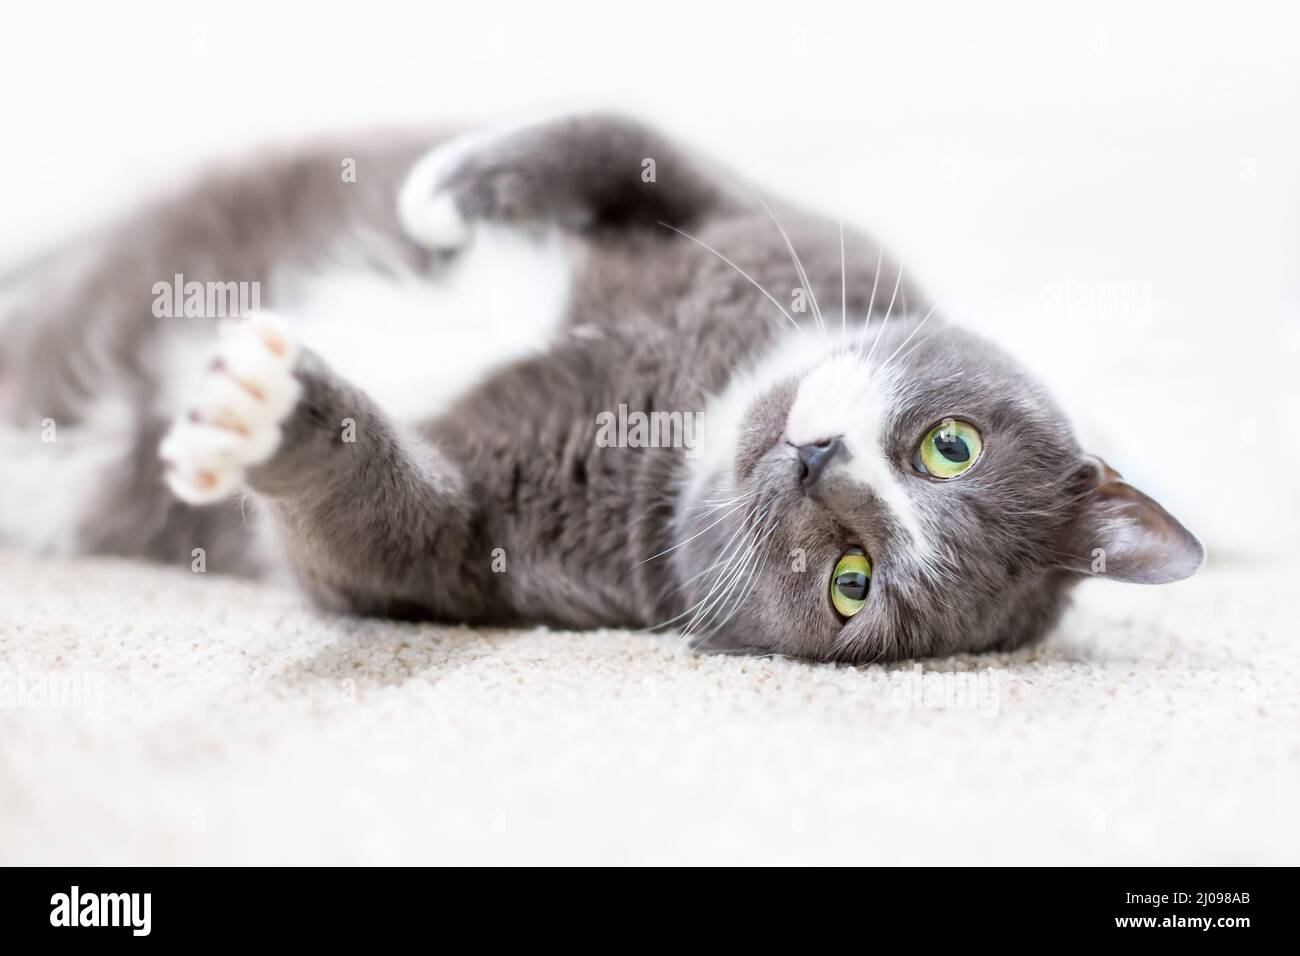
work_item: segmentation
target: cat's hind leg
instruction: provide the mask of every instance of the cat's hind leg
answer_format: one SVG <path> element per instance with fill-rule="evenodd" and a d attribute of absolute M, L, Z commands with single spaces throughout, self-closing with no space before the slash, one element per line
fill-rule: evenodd
<path fill-rule="evenodd" d="M 398 213 L 407 235 L 426 248 L 452 252 L 469 242 L 475 221 L 551 225 L 573 233 L 639 227 L 658 229 L 660 222 L 687 228 L 708 213 L 750 202 L 725 176 L 713 171 L 659 133 L 639 123 L 619 117 L 595 114 L 565 117 L 503 129 L 469 133 L 440 145 L 424 156 L 409 173 L 398 197 Z"/>

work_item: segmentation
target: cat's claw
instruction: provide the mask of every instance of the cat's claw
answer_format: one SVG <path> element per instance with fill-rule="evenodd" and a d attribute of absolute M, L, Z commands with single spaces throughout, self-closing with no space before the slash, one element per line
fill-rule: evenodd
<path fill-rule="evenodd" d="M 302 388 L 294 374 L 299 348 L 290 330 L 280 319 L 261 311 L 244 320 L 226 323 L 219 327 L 219 342 L 212 362 L 204 374 L 190 409 L 177 418 L 159 446 L 159 453 L 165 465 L 165 482 L 178 498 L 194 505 L 216 502 L 241 490 L 247 467 L 265 462 L 276 452 L 281 440 L 280 425 L 297 404 Z"/>

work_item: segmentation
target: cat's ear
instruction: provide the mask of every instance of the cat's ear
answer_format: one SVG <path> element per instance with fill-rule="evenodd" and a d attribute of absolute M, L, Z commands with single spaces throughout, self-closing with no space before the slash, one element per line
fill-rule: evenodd
<path fill-rule="evenodd" d="M 1075 516 L 1058 545 L 1060 564 L 1073 571 L 1130 582 L 1149 584 L 1171 583 L 1191 576 L 1202 564 L 1206 555 L 1200 541 L 1156 501 L 1122 480 L 1121 476 L 1101 459 L 1090 455 L 1080 465 L 1075 486 Z"/>

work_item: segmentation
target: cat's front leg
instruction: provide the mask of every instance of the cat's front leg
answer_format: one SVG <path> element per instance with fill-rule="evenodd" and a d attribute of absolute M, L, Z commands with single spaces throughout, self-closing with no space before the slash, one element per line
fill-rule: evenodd
<path fill-rule="evenodd" d="M 449 613 L 472 618 L 476 589 L 465 589 L 461 570 L 470 512 L 460 470 L 434 447 L 395 425 L 365 394 L 333 372 L 316 354 L 297 345 L 290 328 L 264 313 L 225 328 L 190 408 L 178 418 L 160 445 L 167 485 L 179 499 L 197 505 L 214 503 L 240 492 L 251 492 L 272 515 L 298 576 L 315 596 L 331 606 L 359 612 L 424 616 Z"/>
<path fill-rule="evenodd" d="M 469 242 L 476 221 L 551 225 L 578 232 L 641 226 L 654 229 L 659 222 L 688 228 L 708 212 L 741 202 L 727 178 L 713 172 L 662 135 L 634 121 L 606 115 L 578 115 L 497 130 L 465 134 L 436 147 L 415 165 L 405 182 L 398 199 L 399 218 L 410 237 L 427 248 L 451 251 Z"/>

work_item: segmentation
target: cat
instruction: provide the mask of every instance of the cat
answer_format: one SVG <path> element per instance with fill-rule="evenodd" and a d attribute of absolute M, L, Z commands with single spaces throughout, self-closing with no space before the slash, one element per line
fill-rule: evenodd
<path fill-rule="evenodd" d="M 321 606 L 348 613 L 497 626 L 669 628 L 700 649 L 856 663 L 1020 647 L 1046 634 L 1083 576 L 1156 584 L 1189 577 L 1205 558 L 1199 541 L 1159 505 L 1079 447 L 1067 418 L 1029 372 L 989 341 L 944 319 L 904 272 L 867 236 L 763 195 L 652 129 L 620 116 L 578 115 L 485 132 L 394 132 L 313 145 L 211 171 L 191 185 L 20 270 L 6 282 L 0 350 L 2 540 L 49 552 L 130 555 L 228 573 L 292 576 Z M 201 292 L 234 283 L 257 291 L 257 310 L 220 324 Z"/>

